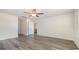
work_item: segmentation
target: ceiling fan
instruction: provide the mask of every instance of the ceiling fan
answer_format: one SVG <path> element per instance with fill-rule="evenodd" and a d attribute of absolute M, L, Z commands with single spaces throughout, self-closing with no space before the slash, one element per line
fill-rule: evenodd
<path fill-rule="evenodd" d="M 37 12 L 37 10 L 36 9 L 32 9 L 32 12 L 23 12 L 30 15 L 29 16 L 39 17 L 39 15 L 43 15 L 45 13 L 41 13 Z"/>

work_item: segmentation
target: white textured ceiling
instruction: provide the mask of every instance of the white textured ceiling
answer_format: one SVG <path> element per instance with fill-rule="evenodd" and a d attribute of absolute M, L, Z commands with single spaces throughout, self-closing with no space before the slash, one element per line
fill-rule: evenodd
<path fill-rule="evenodd" d="M 64 13 L 73 12 L 73 9 L 38 9 L 37 12 L 41 12 L 46 13 L 44 15 L 40 15 L 40 17 L 45 17 L 47 15 L 55 15 Z M 26 16 L 28 15 L 23 12 L 31 12 L 33 10 L 31 9 L 0 9 L 0 12 L 6 13 L 18 16 L 22 18 L 22 16 Z"/>

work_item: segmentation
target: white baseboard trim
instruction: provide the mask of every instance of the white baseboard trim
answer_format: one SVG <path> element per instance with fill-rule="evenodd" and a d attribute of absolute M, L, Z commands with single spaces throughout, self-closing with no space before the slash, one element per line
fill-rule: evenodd
<path fill-rule="evenodd" d="M 73 41 L 73 38 L 67 38 L 56 36 L 52 36 L 42 35 L 38 34 L 36 35 L 42 36 L 54 38 L 64 39 L 65 40 L 69 40 Z"/>
<path fill-rule="evenodd" d="M 4 40 L 14 38 L 18 37 L 18 35 L 8 35 L 10 36 L 5 36 L 0 38 L 0 40 Z"/>

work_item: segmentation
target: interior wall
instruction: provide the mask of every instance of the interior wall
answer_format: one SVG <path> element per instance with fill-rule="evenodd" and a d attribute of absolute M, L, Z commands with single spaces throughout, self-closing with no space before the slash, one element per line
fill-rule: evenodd
<path fill-rule="evenodd" d="M 79 48 L 79 10 L 75 10 L 74 13 L 74 21 L 75 19 L 74 24 L 74 34 L 75 38 L 74 36 L 74 41 L 78 48 Z"/>
<path fill-rule="evenodd" d="M 27 35 L 27 20 L 25 19 L 19 19 L 19 34 L 26 35 Z"/>
<path fill-rule="evenodd" d="M 18 18 L 18 34 L 22 33 L 21 32 L 21 19 Z"/>
<path fill-rule="evenodd" d="M 39 35 L 51 37 L 62 38 L 62 39 L 73 40 L 73 32 L 74 34 L 73 29 L 73 19 L 74 21 L 73 17 L 73 13 L 65 13 L 67 14 L 63 14 L 55 16 L 51 16 L 47 18 L 48 17 L 42 18 L 44 19 L 41 18 L 37 20 L 37 34 Z"/>
<path fill-rule="evenodd" d="M 11 38 L 18 37 L 18 17 L 16 16 L 3 13 L 0 13 L 0 40 Z"/>

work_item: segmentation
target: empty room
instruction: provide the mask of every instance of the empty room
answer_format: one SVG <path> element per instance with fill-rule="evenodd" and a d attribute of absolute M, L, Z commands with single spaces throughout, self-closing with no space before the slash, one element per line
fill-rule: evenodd
<path fill-rule="evenodd" d="M 79 48 L 79 10 L 77 9 L 0 9 L 0 50 L 78 50 Z"/>

